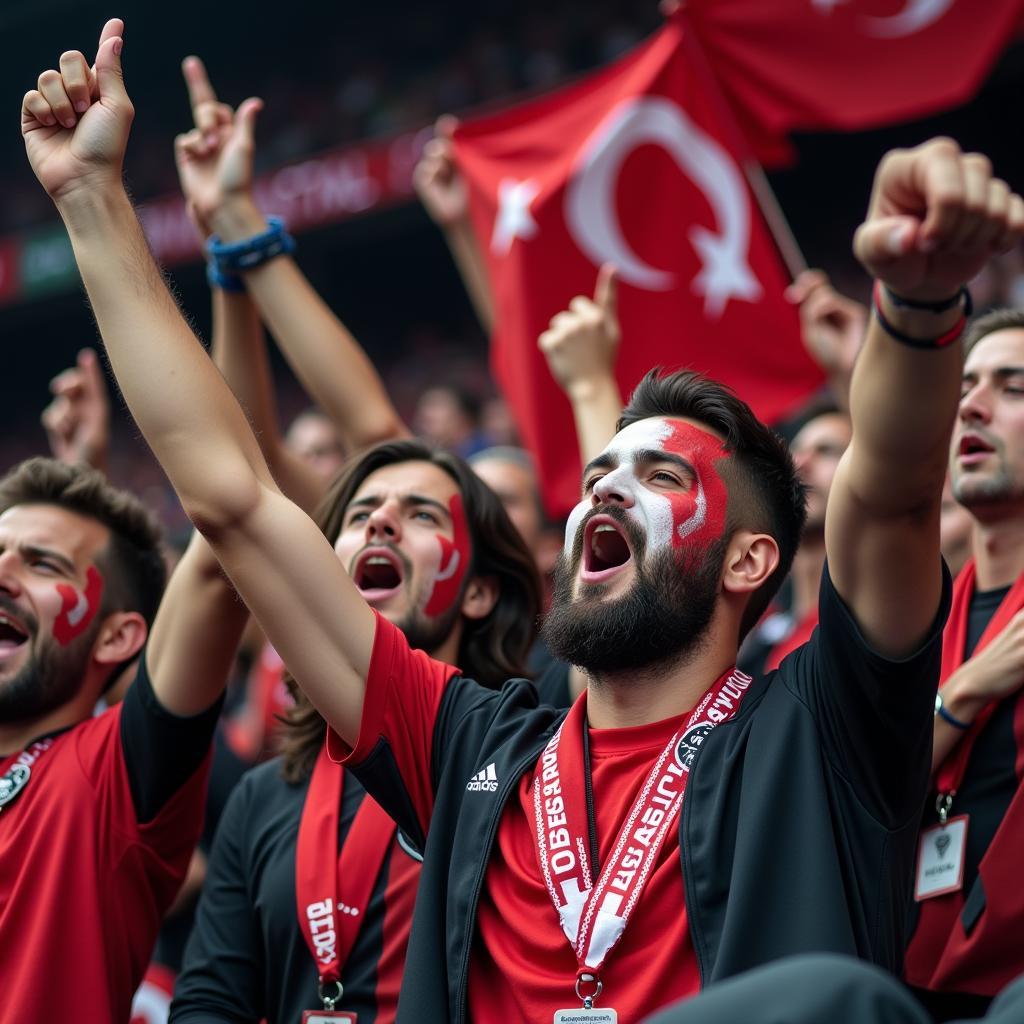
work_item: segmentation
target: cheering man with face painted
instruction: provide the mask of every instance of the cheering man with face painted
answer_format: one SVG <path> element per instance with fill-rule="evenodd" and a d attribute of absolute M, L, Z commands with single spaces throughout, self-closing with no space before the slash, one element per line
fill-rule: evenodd
<path fill-rule="evenodd" d="M 314 524 L 278 492 L 242 412 L 183 321 L 154 266 L 120 178 L 132 110 L 120 72 L 120 37 L 101 45 L 87 111 L 66 119 L 59 89 L 27 95 L 22 122 L 29 160 L 65 221 L 108 353 L 132 412 L 197 524 L 298 681 L 333 728 L 328 744 L 409 834 L 426 839 L 423 875 L 399 1007 L 400 1021 L 632 1021 L 709 983 L 785 954 L 819 950 L 852 954 L 898 968 L 919 808 L 925 794 L 944 595 L 937 531 L 946 451 L 957 400 L 965 280 L 1024 233 L 1024 203 L 993 182 L 987 164 L 944 139 L 886 156 L 877 173 L 869 213 L 854 242 L 861 263 L 878 279 L 877 308 L 856 371 L 851 399 L 854 434 L 829 496 L 819 630 L 780 670 L 755 685 L 732 668 L 739 638 L 759 614 L 792 558 L 804 512 L 789 456 L 742 402 L 717 385 L 686 374 L 647 379 L 625 409 L 622 430 L 586 472 L 583 497 L 570 525 L 548 641 L 590 673 L 591 687 L 567 713 L 540 707 L 529 684 L 513 680 L 494 693 L 411 648 L 402 633 L 370 605 Z M 227 216 L 214 226 L 222 242 L 248 254 L 240 271 L 281 251 L 280 239 L 250 238 Z M 441 519 L 438 577 L 446 577 L 460 544 L 452 515 Z"/>
<path fill-rule="evenodd" d="M 98 1024 L 127 1020 L 162 918 L 182 882 L 202 826 L 209 749 L 223 689 L 246 615 L 206 544 L 196 537 L 182 558 L 162 599 L 165 571 L 158 529 L 137 499 L 108 485 L 97 471 L 33 458 L 0 479 L 0 940 L 0 1022 L 55 1020 L 55 978 L 75 1003 L 74 1018 Z M 124 702 L 93 718 L 93 709 L 102 695 L 146 648 Z"/>

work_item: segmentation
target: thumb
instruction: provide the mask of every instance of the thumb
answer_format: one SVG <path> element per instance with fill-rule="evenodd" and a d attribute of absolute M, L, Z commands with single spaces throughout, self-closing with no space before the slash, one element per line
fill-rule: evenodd
<path fill-rule="evenodd" d="M 873 218 L 860 226 L 855 234 L 854 249 L 859 260 L 866 266 L 875 269 L 898 260 L 913 249 L 920 225 L 916 218 L 908 216 L 890 216 Z"/>
<path fill-rule="evenodd" d="M 263 108 L 263 102 L 260 98 L 250 97 L 239 106 L 235 116 L 234 135 L 235 140 L 252 146 L 254 142 L 255 123 L 258 115 Z"/>
<path fill-rule="evenodd" d="M 601 308 L 605 315 L 615 319 L 617 315 L 617 303 L 618 271 L 614 264 L 606 263 L 600 267 L 595 288 L 594 299 L 595 303 Z"/>
<path fill-rule="evenodd" d="M 114 36 L 103 41 L 97 54 L 95 65 L 100 99 L 120 101 L 128 104 L 129 98 L 124 84 L 121 60 L 121 55 L 124 42 L 122 37 Z"/>

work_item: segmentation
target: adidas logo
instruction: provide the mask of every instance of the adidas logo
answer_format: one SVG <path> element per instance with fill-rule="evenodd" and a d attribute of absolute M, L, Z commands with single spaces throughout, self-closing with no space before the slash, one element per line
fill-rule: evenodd
<path fill-rule="evenodd" d="M 480 791 L 491 792 L 496 792 L 498 786 L 498 782 L 494 763 L 493 762 L 484 769 L 474 775 L 467 785 L 467 791 L 472 792 Z"/>

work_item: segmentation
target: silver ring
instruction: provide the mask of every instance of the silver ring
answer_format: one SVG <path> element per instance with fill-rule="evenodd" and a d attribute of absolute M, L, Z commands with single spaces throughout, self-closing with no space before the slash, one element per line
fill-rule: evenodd
<path fill-rule="evenodd" d="M 332 995 L 325 994 L 324 987 L 324 983 L 321 979 L 318 983 L 318 995 L 322 1002 L 325 1010 L 329 1012 L 333 1010 L 336 1004 L 341 1001 L 344 989 L 339 979 L 328 983 L 336 986 L 336 992 Z"/>
<path fill-rule="evenodd" d="M 575 991 L 578 998 L 582 1000 L 590 1000 L 591 1003 L 600 996 L 603 990 L 603 982 L 596 976 L 589 973 L 583 973 L 576 978 Z M 595 990 L 590 996 L 584 996 L 581 990 L 581 982 L 593 982 L 595 985 Z"/>

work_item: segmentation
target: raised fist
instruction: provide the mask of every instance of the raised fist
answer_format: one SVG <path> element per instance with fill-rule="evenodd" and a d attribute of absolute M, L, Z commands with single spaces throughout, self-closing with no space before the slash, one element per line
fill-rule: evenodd
<path fill-rule="evenodd" d="M 993 177 L 989 160 L 979 153 L 963 154 L 953 140 L 939 137 L 912 149 L 891 151 L 882 160 L 876 173 L 867 217 L 854 237 L 854 253 L 869 273 L 899 295 L 920 301 L 940 301 L 949 297 L 978 273 L 992 255 L 1007 251 L 1020 241 L 1024 228 L 1024 201 L 999 179 Z"/>
<path fill-rule="evenodd" d="M 438 119 L 435 129 L 435 137 L 425 146 L 423 155 L 413 171 L 413 183 L 418 196 L 431 217 L 442 229 L 453 226 L 468 218 L 468 194 L 465 182 L 455 163 L 451 136 L 456 124 L 456 119 L 447 114 Z"/>
<path fill-rule="evenodd" d="M 550 327 L 538 338 L 538 344 L 545 356 L 552 373 L 565 392 L 571 396 L 599 381 L 605 381 L 614 376 L 614 366 L 620 339 L 620 329 L 617 314 L 617 272 L 610 263 L 600 267 L 593 299 L 580 295 L 572 299 L 567 310 L 559 313 L 550 321 Z"/>
<path fill-rule="evenodd" d="M 175 158 L 182 190 L 194 222 L 204 237 L 211 234 L 211 221 L 218 210 L 233 198 L 249 195 L 252 187 L 255 121 L 263 102 L 257 98 L 246 99 L 235 112 L 229 105 L 218 101 L 202 61 L 197 57 L 191 56 L 184 59 L 182 66 L 194 119 L 194 128 L 175 139 Z"/>
<path fill-rule="evenodd" d="M 46 70 L 39 76 L 37 88 L 25 94 L 21 115 L 21 126 L 27 154 L 34 173 L 50 196 L 59 201 L 77 190 L 120 184 L 124 154 L 134 111 L 124 86 L 121 65 L 124 26 L 120 19 L 110 19 L 102 30 L 94 64 L 91 68 L 80 51 L 67 51 L 59 58 L 59 70 Z"/>

